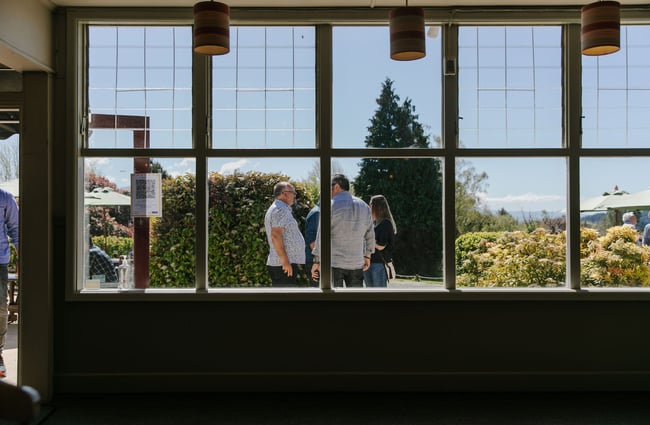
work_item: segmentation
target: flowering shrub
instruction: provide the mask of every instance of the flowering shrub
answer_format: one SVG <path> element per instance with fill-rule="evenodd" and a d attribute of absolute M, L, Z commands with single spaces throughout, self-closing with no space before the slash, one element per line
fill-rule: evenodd
<path fill-rule="evenodd" d="M 459 270 L 457 280 L 458 286 L 495 287 L 542 287 L 563 285 L 565 278 L 566 239 L 564 232 L 557 234 L 551 234 L 544 229 L 539 228 L 529 233 L 520 231 L 504 232 L 492 242 L 482 237 L 475 250 L 468 252 L 461 262 L 462 266 Z"/>
<path fill-rule="evenodd" d="M 650 257 L 650 247 L 636 245 L 638 236 L 635 230 L 625 226 L 618 226 L 608 229 L 606 235 L 587 243 L 586 254 L 581 261 L 581 276 L 582 284 L 588 286 L 650 286 L 650 268 L 648 264 Z"/>
<path fill-rule="evenodd" d="M 566 232 L 552 234 L 541 228 L 528 233 L 519 231 L 502 233 L 495 239 L 492 235 L 472 234 L 461 235 L 456 242 L 457 285 L 477 287 L 555 287 L 564 285 L 566 273 Z M 629 227 L 618 226 L 610 228 L 604 236 L 600 237 L 595 230 L 585 228 L 581 230 L 580 240 L 581 264 L 581 285 L 586 286 L 650 286 L 650 248 L 637 245 L 637 233 Z"/>

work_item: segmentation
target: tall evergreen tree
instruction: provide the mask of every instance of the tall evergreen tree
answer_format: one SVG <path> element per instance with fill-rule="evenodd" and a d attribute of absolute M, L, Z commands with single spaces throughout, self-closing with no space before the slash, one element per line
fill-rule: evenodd
<path fill-rule="evenodd" d="M 442 246 L 442 184 L 440 160 L 435 158 L 418 158 L 404 159 L 382 158 L 363 158 L 360 163 L 360 172 L 354 183 L 354 193 L 368 203 L 371 195 L 382 194 L 387 198 L 397 225 L 398 234 L 393 258 L 398 273 L 406 275 L 438 276 L 441 270 Z M 371 120 L 365 142 L 366 147 L 377 148 L 425 148 L 430 146 L 429 140 L 409 98 L 400 104 L 400 97 L 394 92 L 392 80 L 386 79 L 382 86 L 381 94 L 377 100 L 378 108 Z"/>

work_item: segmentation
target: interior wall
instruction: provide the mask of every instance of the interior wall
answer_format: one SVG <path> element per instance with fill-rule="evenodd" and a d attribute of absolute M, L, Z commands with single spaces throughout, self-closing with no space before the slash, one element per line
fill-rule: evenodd
<path fill-rule="evenodd" d="M 650 339 L 646 338 L 650 317 L 650 301 L 607 301 L 591 299 L 588 294 L 577 299 L 528 301 L 467 299 L 457 293 L 436 301 L 340 301 L 337 294 L 315 301 L 128 301 L 66 300 L 65 289 L 73 286 L 73 271 L 66 256 L 65 236 L 74 221 L 70 219 L 73 212 L 66 209 L 73 165 L 70 161 L 75 135 L 67 109 L 72 102 L 65 86 L 65 68 L 57 69 L 55 135 L 52 195 L 54 302 L 53 375 L 54 393 L 245 391 L 485 391 L 650 390 Z"/>
<path fill-rule="evenodd" d="M 54 69 L 53 60 L 52 26 L 51 7 L 51 3 L 40 0 L 2 0 L 0 12 L 0 62 L 17 71 L 43 71 L 50 72 Z"/>
<path fill-rule="evenodd" d="M 485 391 L 650 390 L 650 343 L 646 335 L 650 314 L 648 302 L 554 301 L 527 301 L 337 302 L 62 302 L 60 298 L 56 316 L 54 388 L 56 392 L 267 391 Z"/>

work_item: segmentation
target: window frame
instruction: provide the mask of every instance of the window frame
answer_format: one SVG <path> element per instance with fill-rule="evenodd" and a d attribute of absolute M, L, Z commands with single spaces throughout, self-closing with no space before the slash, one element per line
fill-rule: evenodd
<path fill-rule="evenodd" d="M 563 147 L 535 149 L 457 148 L 458 75 L 442 75 L 442 147 L 414 150 L 386 149 L 370 151 L 366 148 L 332 148 L 332 27 L 339 25 L 387 25 L 388 8 L 291 9 L 235 8 L 231 10 L 231 25 L 315 25 L 316 32 L 316 147 L 304 149 L 208 149 L 210 114 L 210 57 L 193 54 L 192 78 L 193 114 L 193 148 L 186 149 L 88 149 L 83 136 L 87 123 L 82 115 L 85 103 L 85 50 L 84 26 L 88 24 L 192 25 L 191 8 L 128 9 L 124 8 L 71 8 L 66 15 L 66 59 L 67 99 L 72 99 L 66 122 L 66 136 L 75 143 L 66 143 L 66 156 L 76 166 L 66 175 L 67 211 L 75 211 L 66 219 L 66 273 L 71 282 L 65 287 L 67 300 L 265 300 L 415 300 L 560 300 L 565 299 L 650 300 L 650 291 L 642 288 L 580 288 L 580 269 L 579 160 L 586 157 L 650 156 L 650 148 L 620 149 L 580 148 L 581 70 L 579 8 L 516 7 L 512 8 L 425 8 L 426 23 L 442 25 L 443 61 L 455 60 L 458 46 L 458 25 L 562 25 Z M 331 175 L 331 158 L 344 157 L 443 158 L 443 255 L 444 289 L 372 290 L 330 289 L 330 255 L 328 242 L 322 246 L 322 288 L 282 289 L 207 289 L 207 178 L 207 160 L 216 154 L 220 157 L 320 157 L 321 176 Z M 79 199 L 83 191 L 83 162 L 86 157 L 196 157 L 197 246 L 195 287 L 191 289 L 146 289 L 143 293 L 107 291 L 82 293 L 77 286 L 81 279 L 79 261 L 83 246 L 78 235 L 79 223 L 83 216 L 83 206 Z M 455 284 L 454 245 L 453 230 L 455 223 L 454 189 L 456 157 L 512 157 L 564 157 L 567 162 L 567 236 L 566 287 L 550 289 L 457 289 Z M 650 24 L 650 5 L 622 8 L 622 24 Z M 321 179 L 321 220 L 327 223 L 331 219 L 329 179 Z M 322 228 L 322 240 L 329 241 L 329 225 Z"/>

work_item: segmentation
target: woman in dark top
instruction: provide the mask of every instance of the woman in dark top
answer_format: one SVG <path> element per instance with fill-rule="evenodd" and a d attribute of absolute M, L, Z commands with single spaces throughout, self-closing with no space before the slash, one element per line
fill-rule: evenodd
<path fill-rule="evenodd" d="M 387 201 L 383 195 L 376 195 L 371 197 L 369 205 L 371 209 L 372 215 L 375 225 L 374 229 L 375 235 L 375 251 L 371 256 L 371 263 L 369 269 L 364 272 L 364 280 L 367 287 L 387 287 L 387 274 L 385 268 L 385 263 L 392 261 L 392 255 L 394 246 L 396 231 L 396 226 Z"/>

